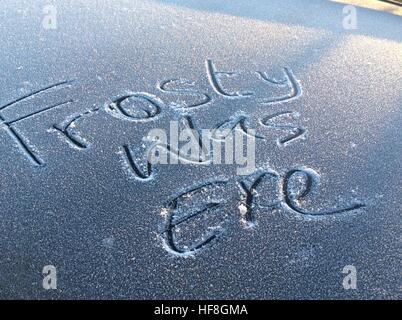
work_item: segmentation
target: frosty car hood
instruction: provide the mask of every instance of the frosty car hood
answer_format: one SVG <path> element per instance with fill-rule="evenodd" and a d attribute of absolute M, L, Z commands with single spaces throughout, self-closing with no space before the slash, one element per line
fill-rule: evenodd
<path fill-rule="evenodd" d="M 400 298 L 400 272 L 402 117 L 402 49 L 401 16 L 357 7 L 357 29 L 344 29 L 344 4 L 322 1 L 104 1 L 101 5 L 88 1 L 57 1 L 57 7 L 44 7 L 41 1 L 6 1 L 0 3 L 1 24 L 0 45 L 0 169 L 0 298 L 197 298 L 293 298 Z M 235 165 L 168 164 L 149 167 L 143 157 L 144 136 L 154 128 L 169 130 L 172 120 L 199 128 L 252 128 L 256 130 L 256 168 L 250 175 L 238 176 Z M 49 265 L 57 268 L 57 290 L 44 290 L 42 268 Z M 343 285 L 345 265 L 357 269 L 357 290 L 346 290 Z M 133 104 L 120 108 L 126 97 Z"/>

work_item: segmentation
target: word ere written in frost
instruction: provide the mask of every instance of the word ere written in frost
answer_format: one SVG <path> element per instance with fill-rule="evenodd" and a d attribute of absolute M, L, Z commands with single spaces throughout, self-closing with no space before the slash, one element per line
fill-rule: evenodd
<path fill-rule="evenodd" d="M 183 257 L 190 256 L 211 245 L 219 239 L 232 226 L 234 220 L 239 219 L 244 228 L 255 228 L 257 224 L 256 216 L 275 209 L 281 209 L 276 212 L 286 212 L 308 220 L 325 219 L 332 216 L 343 216 L 349 213 L 360 213 L 365 208 L 365 204 L 354 196 L 348 205 L 337 205 L 330 208 L 310 210 L 303 208 L 307 206 L 318 208 L 312 204 L 311 194 L 315 193 L 319 182 L 319 173 L 307 167 L 295 167 L 282 174 L 270 169 L 260 169 L 249 175 L 234 179 L 208 180 L 180 191 L 169 200 L 161 210 L 161 214 L 165 221 L 158 235 L 162 242 L 163 248 L 176 256 Z"/>
<path fill-rule="evenodd" d="M 159 97 L 145 92 L 133 92 L 124 94 L 105 104 L 105 108 L 96 106 L 78 113 L 72 114 L 59 123 L 53 125 L 52 129 L 63 136 L 69 144 L 76 149 L 86 149 L 91 145 L 77 129 L 78 122 L 87 117 L 105 110 L 110 115 L 121 120 L 133 122 L 139 124 L 159 119 L 167 109 L 179 110 L 196 110 L 200 107 L 207 106 L 220 99 L 249 99 L 254 97 L 259 105 L 266 105 L 290 101 L 301 96 L 301 87 L 290 69 L 283 68 L 284 79 L 271 78 L 264 72 L 257 71 L 255 78 L 274 88 L 279 89 L 276 96 L 259 98 L 257 93 L 252 91 L 228 90 L 224 83 L 226 78 L 232 78 L 238 76 L 240 72 L 228 72 L 218 70 L 212 60 L 206 60 L 206 75 L 213 92 L 204 92 L 194 87 L 196 83 L 184 78 L 164 80 L 157 83 L 157 88 L 161 93 L 175 97 L 179 97 L 178 102 L 173 100 L 168 104 Z M 13 118 L 3 112 L 15 106 L 54 92 L 69 90 L 73 87 L 75 80 L 58 82 L 32 92 L 0 106 L 0 127 L 6 131 L 24 156 L 35 166 L 44 166 L 45 162 L 18 127 L 18 124 L 26 122 L 57 108 L 73 106 L 78 102 L 73 99 L 65 99 L 59 102 Z M 277 123 L 282 117 L 291 118 L 298 118 L 299 114 L 290 110 L 269 115 L 261 120 L 261 124 L 267 128 L 289 132 L 288 136 L 278 140 L 278 145 L 283 146 L 304 135 L 305 129 L 289 123 Z M 216 126 L 234 125 L 245 131 L 250 119 L 246 115 L 232 118 Z M 193 101 L 190 103 L 183 101 L 186 97 Z M 200 101 L 194 101 L 197 97 L 202 97 Z"/>

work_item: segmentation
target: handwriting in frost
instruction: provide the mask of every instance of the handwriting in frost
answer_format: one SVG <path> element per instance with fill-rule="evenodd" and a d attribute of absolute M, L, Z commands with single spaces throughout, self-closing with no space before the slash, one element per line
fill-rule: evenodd
<path fill-rule="evenodd" d="M 231 214 L 230 201 L 237 205 L 239 214 L 237 216 L 242 225 L 247 228 L 254 228 L 256 224 L 254 211 L 261 209 L 280 209 L 295 215 L 310 219 L 321 219 L 331 216 L 341 216 L 348 213 L 359 213 L 366 205 L 359 200 L 353 199 L 346 205 L 337 205 L 323 210 L 315 211 L 304 208 L 303 205 L 308 197 L 315 193 L 319 183 L 319 174 L 312 169 L 304 167 L 297 167 L 289 170 L 282 175 L 271 169 L 261 169 L 246 177 L 239 179 L 207 181 L 179 192 L 165 206 L 161 212 L 166 221 L 164 228 L 160 233 L 164 248 L 175 255 L 180 256 L 186 256 L 194 254 L 201 249 L 211 245 L 218 237 L 222 235 L 230 225 L 229 220 L 236 219 L 236 215 Z M 230 193 L 237 193 L 233 196 L 227 195 Z"/>
<path fill-rule="evenodd" d="M 49 111 L 56 108 L 70 104 L 74 102 L 73 100 L 66 100 L 34 111 L 17 117 L 18 118 L 8 119 L 8 116 L 4 115 L 4 112 L 8 109 L 28 100 L 36 98 L 38 95 L 50 93 L 53 90 L 60 90 L 64 88 L 70 88 L 72 81 L 61 81 L 63 82 L 56 83 L 40 89 L 18 98 L 0 107 L 0 125 L 3 126 L 9 135 L 16 144 L 24 156 L 35 166 L 43 166 L 44 162 L 36 153 L 33 146 L 30 145 L 16 127 L 16 124 L 34 117 L 38 115 Z"/>
<path fill-rule="evenodd" d="M 207 59 L 205 63 L 208 82 L 214 92 L 218 97 L 214 99 L 212 94 L 196 88 L 195 82 L 182 78 L 164 80 L 157 83 L 157 87 L 163 94 L 193 97 L 195 101 L 187 103 L 180 98 L 178 102 L 167 104 L 158 96 L 144 92 L 133 92 L 119 96 L 106 106 L 105 110 L 111 115 L 120 119 L 138 123 L 155 120 L 162 114 L 167 105 L 174 109 L 178 107 L 191 110 L 214 103 L 217 98 L 250 98 L 256 95 L 256 91 L 244 90 L 228 91 L 224 84 L 224 78 L 238 76 L 239 72 L 220 71 L 212 60 Z M 66 100 L 16 118 L 11 119 L 3 113 L 9 108 L 20 103 L 36 98 L 41 95 L 71 87 L 72 81 L 63 81 L 50 85 L 18 98 L 0 107 L 0 123 L 16 144 L 23 155 L 35 166 L 41 166 L 45 164 L 35 149 L 15 126 L 20 122 L 33 118 L 38 115 L 75 102 L 71 99 Z M 54 124 L 52 129 L 61 135 L 72 147 L 80 150 L 87 149 L 90 144 L 75 127 L 81 120 L 102 110 L 98 105 L 84 111 L 72 114 L 60 123 Z M 257 100 L 261 104 L 281 103 L 292 100 L 301 95 L 301 86 L 289 68 L 283 68 L 284 79 L 270 78 L 265 72 L 257 71 L 257 78 L 271 86 L 275 86 L 279 88 L 284 88 L 289 92 L 276 96 L 268 97 Z M 285 141 L 284 145 L 302 135 L 304 129 L 289 125 L 274 124 L 270 123 L 263 123 L 266 127 L 278 130 L 296 132 Z M 245 132 L 245 118 L 238 118 L 234 124 Z M 233 122 L 230 118 L 227 124 L 221 123 L 222 127 Z M 256 136 L 257 139 L 263 136 Z"/>
<path fill-rule="evenodd" d="M 287 67 L 283 68 L 283 79 L 278 80 L 274 77 L 270 78 L 266 72 L 256 71 L 256 79 L 267 85 L 271 94 L 267 96 L 265 91 L 261 93 L 255 91 L 255 87 L 244 89 L 240 88 L 229 90 L 225 84 L 225 79 L 239 79 L 243 73 L 238 71 L 222 71 L 216 67 L 215 63 L 211 59 L 207 59 L 205 63 L 208 82 L 213 91 L 212 93 L 197 87 L 194 81 L 183 78 L 176 78 L 164 80 L 157 84 L 158 89 L 163 92 L 178 96 L 181 98 L 170 105 L 175 108 L 194 109 L 209 105 L 220 98 L 227 99 L 255 99 L 258 104 L 265 105 L 276 104 L 291 101 L 298 98 L 302 95 L 301 85 L 294 75 L 291 69 Z M 273 88 L 282 89 L 276 94 L 272 95 Z M 193 102 L 187 102 L 182 100 L 190 99 L 192 97 Z M 215 92 L 216 98 L 211 94 Z"/>
<path fill-rule="evenodd" d="M 71 115 L 66 119 L 60 123 L 53 125 L 53 128 L 65 137 L 70 144 L 74 147 L 78 149 L 85 149 L 89 147 L 88 141 L 75 129 L 78 121 L 98 112 L 100 109 L 100 107 L 94 107 L 81 113 Z"/>
<path fill-rule="evenodd" d="M 226 164 L 233 163 L 233 158 L 237 156 L 236 160 L 240 160 L 243 165 L 245 160 L 236 154 L 236 149 L 244 156 L 243 143 L 243 138 L 236 139 L 232 138 L 241 135 L 248 139 L 246 140 L 254 144 L 254 139 L 267 140 L 266 136 L 260 133 L 255 133 L 253 121 L 249 116 L 242 114 L 233 116 L 223 121 L 219 122 L 209 130 L 199 128 L 190 115 L 180 116 L 178 123 L 182 123 L 183 129 L 190 133 L 183 136 L 178 134 L 174 144 L 169 143 L 167 134 L 158 130 L 158 134 L 153 134 L 158 139 L 147 136 L 142 139 L 148 142 L 148 146 L 144 148 L 144 144 L 140 147 L 137 145 L 124 145 L 122 154 L 125 163 L 124 167 L 129 169 L 131 175 L 137 180 L 146 182 L 153 179 L 157 164 L 176 164 L 180 163 L 197 165 L 222 164 L 222 148 L 225 148 L 225 156 Z M 283 136 L 277 140 L 279 146 L 286 146 L 292 142 L 302 138 L 306 132 L 306 129 L 289 122 L 276 123 L 275 119 L 281 116 L 294 116 L 295 113 L 289 112 L 285 112 L 264 117 L 260 122 L 261 127 L 284 131 L 287 135 Z M 188 146 L 190 138 L 193 144 L 191 150 L 191 154 L 182 151 L 181 145 Z M 169 132 L 171 139 L 177 122 L 171 122 Z M 158 154 L 158 160 L 155 156 L 156 151 Z"/>

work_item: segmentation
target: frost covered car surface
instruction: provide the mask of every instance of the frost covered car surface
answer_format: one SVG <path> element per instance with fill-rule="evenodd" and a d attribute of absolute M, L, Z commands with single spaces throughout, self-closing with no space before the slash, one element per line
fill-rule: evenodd
<path fill-rule="evenodd" d="M 402 47 L 401 16 L 356 6 L 356 25 L 347 17 L 353 10 L 340 3 L 321 1 L 123 1 L 59 1 L 54 5 L 44 5 L 42 1 L 2 1 L 0 5 L 0 130 L 0 298 L 132 298 L 136 299 L 317 298 L 401 298 L 401 242 L 402 73 Z M 202 163 L 191 161 L 152 165 L 144 155 L 149 141 L 145 138 L 152 129 L 171 130 L 172 121 L 179 127 L 199 129 L 225 128 L 247 136 L 247 129 L 255 129 L 255 170 L 239 175 L 237 165 Z M 57 270 L 57 289 L 48 291 L 43 277 Z M 356 289 L 345 289 L 345 277 L 356 270 Z M 164 150 L 169 153 L 174 149 L 170 143 Z"/>

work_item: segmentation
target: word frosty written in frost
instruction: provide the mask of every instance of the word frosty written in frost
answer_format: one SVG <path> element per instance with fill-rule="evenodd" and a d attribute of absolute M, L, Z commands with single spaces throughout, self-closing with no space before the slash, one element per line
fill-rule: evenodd
<path fill-rule="evenodd" d="M 157 89 L 166 94 L 193 97 L 201 94 L 204 98 L 201 102 L 188 104 L 181 99 L 179 103 L 174 102 L 167 104 L 160 98 L 155 95 L 144 92 L 133 92 L 122 95 L 114 99 L 103 108 L 96 106 L 79 113 L 73 113 L 61 122 L 53 125 L 51 129 L 64 137 L 69 144 L 76 149 L 81 150 L 89 148 L 90 144 L 80 133 L 77 128 L 79 121 L 92 115 L 97 114 L 103 110 L 115 118 L 140 124 L 145 122 L 157 120 L 169 108 L 190 110 L 209 105 L 218 99 L 249 99 L 258 94 L 253 91 L 244 92 L 240 90 L 229 91 L 224 84 L 226 77 L 235 78 L 241 73 L 232 71 L 228 72 L 219 70 L 211 59 L 206 59 L 206 75 L 213 92 L 218 97 L 214 97 L 209 93 L 202 93 L 194 88 L 195 83 L 184 78 L 164 80 L 157 83 Z M 12 139 L 23 155 L 35 166 L 44 166 L 45 162 L 28 140 L 16 125 L 29 120 L 33 120 L 40 115 L 62 107 L 64 108 L 75 105 L 76 101 L 72 99 L 64 99 L 58 103 L 47 106 L 13 119 L 9 119 L 3 115 L 4 111 L 21 103 L 30 101 L 39 97 L 48 95 L 54 92 L 58 93 L 67 89 L 71 90 L 76 80 L 58 82 L 32 92 L 0 106 L 0 127 L 4 129 Z M 283 68 L 284 79 L 271 78 L 264 72 L 256 71 L 256 78 L 272 87 L 279 87 L 283 92 L 271 97 L 258 98 L 257 102 L 262 105 L 287 102 L 301 96 L 301 86 L 289 68 Z M 259 121 L 263 127 L 290 133 L 285 137 L 278 139 L 278 146 L 284 146 L 304 136 L 306 129 L 290 123 L 280 123 L 276 121 L 284 117 L 296 119 L 299 115 L 291 110 L 266 116 Z M 250 119 L 243 115 L 228 119 L 221 123 L 217 124 L 217 127 L 229 127 L 239 129 L 246 133 L 248 129 Z M 266 139 L 262 135 L 256 135 L 257 138 Z"/>

